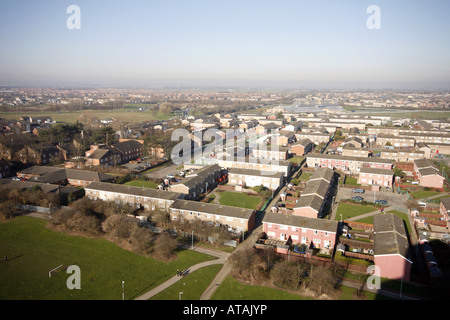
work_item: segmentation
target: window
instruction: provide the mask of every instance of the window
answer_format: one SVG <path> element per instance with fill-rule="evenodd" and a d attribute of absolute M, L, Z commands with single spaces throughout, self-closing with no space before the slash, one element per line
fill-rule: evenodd
<path fill-rule="evenodd" d="M 318 233 L 318 231 L 316 230 L 314 230 L 314 235 L 317 235 Z"/>

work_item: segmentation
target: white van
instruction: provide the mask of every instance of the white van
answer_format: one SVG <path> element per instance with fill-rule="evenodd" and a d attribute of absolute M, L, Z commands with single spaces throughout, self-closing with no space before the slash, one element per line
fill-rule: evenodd
<path fill-rule="evenodd" d="M 418 205 L 421 207 L 425 207 L 428 205 L 424 202 L 418 202 Z"/>

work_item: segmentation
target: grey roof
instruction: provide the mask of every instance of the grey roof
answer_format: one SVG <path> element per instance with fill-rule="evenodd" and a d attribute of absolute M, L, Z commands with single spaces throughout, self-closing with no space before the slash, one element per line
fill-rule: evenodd
<path fill-rule="evenodd" d="M 444 206 L 447 210 L 450 210 L 450 197 L 446 198 L 441 198 L 440 201 Z"/>
<path fill-rule="evenodd" d="M 437 175 L 441 176 L 441 174 L 435 169 L 431 167 L 427 167 L 429 168 L 422 168 L 418 169 L 419 172 L 421 176 Z"/>
<path fill-rule="evenodd" d="M 174 200 L 184 198 L 184 194 L 179 193 L 175 192 L 161 190 L 142 187 L 138 187 L 111 183 L 99 182 L 93 182 L 88 185 L 85 189 L 90 190 L 96 190 L 103 191 L 140 196 L 158 199 L 170 200 Z"/>
<path fill-rule="evenodd" d="M 433 168 L 438 169 L 438 167 L 433 163 L 427 159 L 415 159 L 413 161 L 415 165 L 418 169 L 425 168 Z"/>
<path fill-rule="evenodd" d="M 399 254 L 411 262 L 411 254 L 407 234 L 403 220 L 394 214 L 387 213 L 380 215 L 374 215 L 374 255 L 390 255 Z"/>
<path fill-rule="evenodd" d="M 53 183 L 67 179 L 83 180 L 92 181 L 108 181 L 113 178 L 109 175 L 93 171 L 85 170 L 71 169 L 51 167 L 41 166 L 34 166 L 23 170 L 18 173 L 23 174 L 38 176 L 34 180 L 37 182 Z"/>
<path fill-rule="evenodd" d="M 333 170 L 329 168 L 317 168 L 314 173 L 310 176 L 309 181 L 312 181 L 317 179 L 321 179 L 325 180 L 329 182 L 333 179 L 334 175 L 334 170 Z"/>
<path fill-rule="evenodd" d="M 217 204 L 206 203 L 194 201 L 184 200 L 177 200 L 172 203 L 171 208 L 172 209 L 184 210 L 196 212 L 206 213 L 224 216 L 234 217 L 242 219 L 250 219 L 254 212 L 254 210 L 250 209 L 228 206 L 221 205 Z"/>
<path fill-rule="evenodd" d="M 135 140 L 128 140 L 115 144 L 111 145 L 118 150 L 124 153 L 128 152 L 126 151 L 131 151 L 135 149 L 138 149 L 143 147 L 143 144 Z"/>
<path fill-rule="evenodd" d="M 323 199 L 317 195 L 315 194 L 311 194 L 313 195 L 309 195 L 301 196 L 295 205 L 294 208 L 301 208 L 310 207 L 318 212 L 319 212 L 322 207 L 323 203 Z"/>
<path fill-rule="evenodd" d="M 341 160 L 358 161 L 362 162 L 381 163 L 388 163 L 392 164 L 393 162 L 392 160 L 379 158 L 369 157 L 362 157 L 346 156 L 330 154 L 309 154 L 308 153 L 307 158 L 315 158 L 330 159 Z"/>
<path fill-rule="evenodd" d="M 394 170 L 375 168 L 361 167 L 360 172 L 361 173 L 377 174 L 388 175 L 392 175 L 394 174 Z"/>
<path fill-rule="evenodd" d="M 281 178 L 283 175 L 283 173 L 274 171 L 257 170 L 247 169 L 235 168 L 231 168 L 229 172 L 229 174 L 235 174 L 253 176 L 259 176 L 273 178 Z"/>
<path fill-rule="evenodd" d="M 330 186 L 330 183 L 324 180 L 321 179 L 319 180 L 308 181 L 308 182 L 302 192 L 302 194 L 300 198 L 304 195 L 315 194 L 319 196 L 323 199 L 326 195 Z"/>
<path fill-rule="evenodd" d="M 273 213 L 269 212 L 264 215 L 263 223 L 272 223 L 291 226 L 300 227 L 330 232 L 337 232 L 338 225 L 337 221 L 314 218 L 310 218 L 301 216 L 290 215 L 281 213 Z"/>
<path fill-rule="evenodd" d="M 43 192 L 47 193 L 67 194 L 81 192 L 81 189 L 75 187 L 67 186 L 62 186 L 55 184 L 44 183 L 28 181 L 18 181 L 7 179 L 0 179 L 0 189 L 30 189 L 36 186 L 40 186 Z"/>

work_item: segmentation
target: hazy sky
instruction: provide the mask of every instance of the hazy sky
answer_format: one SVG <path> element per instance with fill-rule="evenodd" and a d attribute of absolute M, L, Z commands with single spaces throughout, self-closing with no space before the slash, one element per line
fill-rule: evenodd
<path fill-rule="evenodd" d="M 0 85 L 70 85 L 143 86 L 262 86 L 324 88 L 428 88 L 450 89 L 450 0 L 417 0 L 328 0 L 276 0 L 131 0 L 127 1 L 79 0 L 0 0 Z M 71 15 L 65 12 L 70 4 L 80 7 L 81 30 L 69 30 L 65 22 Z M 365 23 L 371 15 L 365 12 L 370 5 L 378 5 L 380 9 L 381 30 L 370 30 Z"/>

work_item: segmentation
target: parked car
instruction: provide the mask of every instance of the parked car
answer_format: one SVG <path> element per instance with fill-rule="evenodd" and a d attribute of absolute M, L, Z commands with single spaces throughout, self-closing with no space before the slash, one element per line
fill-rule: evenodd
<path fill-rule="evenodd" d="M 358 189 L 353 189 L 352 192 L 355 193 L 365 193 L 365 190 L 361 188 L 356 188 Z"/>
<path fill-rule="evenodd" d="M 363 197 L 359 196 L 356 196 L 352 197 L 352 200 L 359 202 L 363 201 L 365 199 Z"/>
<path fill-rule="evenodd" d="M 418 205 L 421 207 L 425 207 L 428 205 L 424 202 L 418 202 Z"/>
<path fill-rule="evenodd" d="M 176 177 L 174 175 L 170 174 L 165 177 L 169 179 L 173 179 Z"/>
<path fill-rule="evenodd" d="M 389 203 L 385 200 L 376 200 L 375 203 L 380 205 L 387 206 L 388 204 Z"/>

